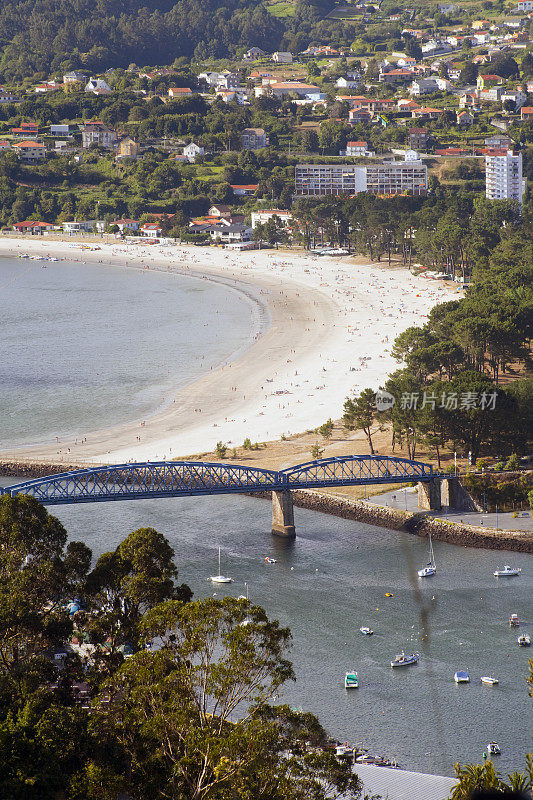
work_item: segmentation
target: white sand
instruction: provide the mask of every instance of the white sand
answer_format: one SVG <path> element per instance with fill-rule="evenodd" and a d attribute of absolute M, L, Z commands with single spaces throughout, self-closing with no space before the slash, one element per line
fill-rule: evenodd
<path fill-rule="evenodd" d="M 384 266 L 355 264 L 351 258 L 317 257 L 301 253 L 289 255 L 270 250 L 236 253 L 220 249 L 153 245 L 100 244 L 100 251 L 81 251 L 79 244 L 30 237 L 22 239 L 0 239 L 0 252 L 6 255 L 43 253 L 70 260 L 96 261 L 134 268 L 157 268 L 234 280 L 249 294 L 250 283 L 259 288 L 261 298 L 268 306 L 272 322 L 267 331 L 235 362 L 213 371 L 176 393 L 168 408 L 144 420 L 127 420 L 121 425 L 101 431 L 80 431 L 72 438 L 0 452 L 3 460 L 79 463 L 123 463 L 129 461 L 163 460 L 213 450 L 219 439 L 231 447 L 240 445 L 247 436 L 253 441 L 273 440 L 318 426 L 329 418 L 340 418 L 345 397 L 368 386 L 376 389 L 398 365 L 389 353 L 396 336 L 411 325 L 423 323 L 434 304 L 456 297 L 459 290 L 428 279 L 412 277 L 405 268 L 389 270 Z"/>

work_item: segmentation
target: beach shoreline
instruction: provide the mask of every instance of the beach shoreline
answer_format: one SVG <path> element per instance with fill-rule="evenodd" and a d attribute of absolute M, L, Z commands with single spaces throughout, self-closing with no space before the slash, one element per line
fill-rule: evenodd
<path fill-rule="evenodd" d="M 68 261 L 87 261 L 135 269 L 156 269 L 208 280 L 217 280 L 263 306 L 263 324 L 268 314 L 268 323 L 236 357 L 176 391 L 171 401 L 148 417 L 97 431 L 79 431 L 77 436 L 49 444 L 2 449 L 2 460 L 38 463 L 120 463 L 178 458 L 196 453 L 213 451 L 219 440 L 231 448 L 242 444 L 242 440 L 269 441 L 317 427 L 330 417 L 340 417 L 345 396 L 368 386 L 376 388 L 397 365 L 389 352 L 396 336 L 412 324 L 421 324 L 433 306 L 456 295 L 456 289 L 411 274 L 406 270 L 389 270 L 384 266 L 357 263 L 353 260 L 271 250 L 236 252 L 213 248 L 116 243 L 86 243 L 43 239 L 0 238 L 0 254 L 10 256 L 26 253 L 48 255 Z"/>

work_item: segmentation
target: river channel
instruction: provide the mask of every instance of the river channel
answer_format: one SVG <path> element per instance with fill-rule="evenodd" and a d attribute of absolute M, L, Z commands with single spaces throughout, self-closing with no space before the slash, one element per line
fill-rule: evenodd
<path fill-rule="evenodd" d="M 423 581 L 412 575 L 427 560 L 426 541 L 413 536 L 296 508 L 297 540 L 290 545 L 270 535 L 270 504 L 263 500 L 235 495 L 56 507 L 49 509 L 61 519 L 73 539 L 83 539 L 97 555 L 116 546 L 130 531 L 149 524 L 167 536 L 175 551 L 180 580 L 189 584 L 197 598 L 213 594 L 238 596 L 248 589 L 251 600 L 265 607 L 270 616 L 291 627 L 293 637 L 292 658 L 298 679 L 285 688 L 283 700 L 317 714 L 330 733 L 344 741 L 361 742 L 373 753 L 386 755 L 410 770 L 452 775 L 454 762 L 479 762 L 489 740 L 498 740 L 503 754 L 495 760 L 502 772 L 523 768 L 525 753 L 531 750 L 531 704 L 526 683 L 529 649 L 517 646 L 517 630 L 508 628 L 509 613 L 518 613 L 522 631 L 533 633 L 533 556 L 434 543 L 438 575 Z M 402 670 L 391 670 L 390 661 L 400 650 L 421 652 L 420 664 Z M 230 586 L 213 588 L 208 576 L 217 573 L 217 546 L 222 548 L 222 572 L 235 580 Z M 505 562 L 523 568 L 518 578 L 495 579 L 492 572 Z M 344 688 L 344 673 L 352 667 L 359 672 L 360 688 L 349 693 Z M 470 670 L 471 684 L 457 686 L 452 677 L 460 667 Z M 499 687 L 481 685 L 480 676 L 493 674 L 500 679 Z M 360 625 L 370 625 L 376 632 L 371 638 L 359 634 Z M 276 564 L 265 564 L 266 555 L 277 559 Z"/>

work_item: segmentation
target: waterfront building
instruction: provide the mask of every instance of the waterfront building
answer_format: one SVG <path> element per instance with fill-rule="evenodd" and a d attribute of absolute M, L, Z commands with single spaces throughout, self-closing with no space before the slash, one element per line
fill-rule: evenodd
<path fill-rule="evenodd" d="M 364 192 L 375 194 L 391 195 L 410 192 L 414 195 L 425 195 L 427 191 L 427 167 L 419 160 L 408 160 L 400 162 L 393 161 L 366 165 L 340 164 L 300 164 L 295 167 L 295 196 L 311 196 L 353 194 Z"/>
<path fill-rule="evenodd" d="M 515 154 L 512 150 L 502 149 L 495 149 L 486 153 L 485 160 L 486 186 L 486 197 L 491 200 L 506 199 L 517 200 L 521 205 L 523 196 L 522 163 L 522 153 Z"/>

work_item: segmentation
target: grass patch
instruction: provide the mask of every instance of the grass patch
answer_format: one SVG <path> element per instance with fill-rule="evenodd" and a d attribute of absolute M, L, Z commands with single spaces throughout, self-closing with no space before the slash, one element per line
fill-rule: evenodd
<path fill-rule="evenodd" d="M 279 2 L 270 3 L 266 5 L 267 11 L 273 15 L 279 18 L 285 18 L 289 17 L 294 16 L 295 12 L 295 5 L 288 0 L 279 0 Z"/>

